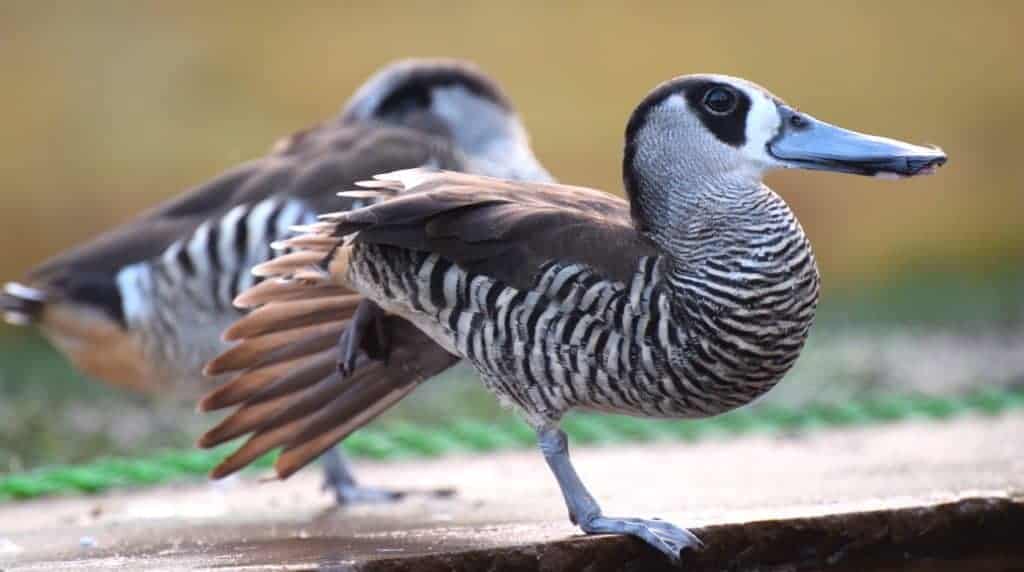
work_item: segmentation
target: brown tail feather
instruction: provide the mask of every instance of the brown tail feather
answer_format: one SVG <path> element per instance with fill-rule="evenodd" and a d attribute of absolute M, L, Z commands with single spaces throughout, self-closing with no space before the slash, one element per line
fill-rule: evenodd
<path fill-rule="evenodd" d="M 226 342 L 251 338 L 276 331 L 290 330 L 320 323 L 340 321 L 350 318 L 362 298 L 354 293 L 338 296 L 309 298 L 290 301 L 279 301 L 259 307 L 237 321 L 224 332 L 222 337 Z"/>
<path fill-rule="evenodd" d="M 233 302 L 236 307 L 244 309 L 254 308 L 270 302 L 282 302 L 300 299 L 351 294 L 351 291 L 338 285 L 326 282 L 314 285 L 292 280 L 276 279 L 269 279 L 261 282 L 238 295 Z"/>
<path fill-rule="evenodd" d="M 225 477 L 244 468 L 250 463 L 269 451 L 282 444 L 291 441 L 304 425 L 302 420 L 296 420 L 290 424 L 278 428 L 272 431 L 252 435 L 241 447 L 223 461 L 210 472 L 210 477 L 216 479 Z"/>
<path fill-rule="evenodd" d="M 260 264 L 253 267 L 251 271 L 253 275 L 266 277 L 288 275 L 300 269 L 307 267 L 315 266 L 322 262 L 325 256 L 325 252 L 303 250 L 282 255 Z"/>
<path fill-rule="evenodd" d="M 323 380 L 338 369 L 337 351 L 326 350 L 309 359 L 303 367 L 296 369 L 279 378 L 249 398 L 247 403 L 258 403 L 298 391 Z"/>
<path fill-rule="evenodd" d="M 337 400 L 310 418 L 304 430 L 285 448 L 275 464 L 275 470 L 280 478 L 286 478 L 317 458 L 327 450 L 396 404 L 417 386 L 418 381 L 395 387 L 380 386 L 375 391 L 352 395 L 352 400 Z M 345 420 L 339 424 L 338 419 Z"/>
<path fill-rule="evenodd" d="M 458 360 L 407 321 L 390 315 L 384 323 L 392 339 L 388 362 L 361 360 L 353 374 L 342 380 L 328 364 L 328 350 L 306 358 L 297 367 L 293 361 L 273 379 L 260 378 L 250 382 L 255 372 L 247 371 L 204 399 L 203 408 L 242 403 L 235 413 L 201 438 L 200 446 L 212 446 L 248 432 L 254 433 L 240 450 L 214 469 L 212 475 L 218 478 L 237 471 L 262 454 L 277 447 L 285 448 L 276 468 L 281 478 L 290 475 L 313 460 L 320 454 L 397 403 L 420 383 L 453 365 Z M 231 388 L 236 382 L 245 386 L 239 389 Z M 277 368 L 280 364 L 256 372 Z"/>
<path fill-rule="evenodd" d="M 243 406 L 234 412 L 200 437 L 198 444 L 201 448 L 210 448 L 266 426 L 267 421 L 271 419 L 300 399 L 302 392 L 295 394 L 282 396 L 253 406 Z"/>
<path fill-rule="evenodd" d="M 326 254 L 337 245 L 338 241 L 337 237 L 326 235 L 303 234 L 298 236 L 281 240 L 274 244 L 275 247 L 298 249 L 322 252 Z"/>
<path fill-rule="evenodd" d="M 215 375 L 269 365 L 303 355 L 307 355 L 321 351 L 335 344 L 348 322 L 329 322 L 295 329 L 269 333 L 244 340 L 212 360 L 205 366 L 204 373 L 208 375 Z"/>
<path fill-rule="evenodd" d="M 411 384 L 401 391 L 391 392 L 390 399 L 378 399 L 352 419 L 327 433 L 317 434 L 307 440 L 300 437 L 309 432 L 309 426 L 333 411 L 324 409 L 309 417 L 300 417 L 278 426 L 265 429 L 253 434 L 239 450 L 226 457 L 210 474 L 211 478 L 219 479 L 244 468 L 270 449 L 291 443 L 296 443 L 300 445 L 286 449 L 274 467 L 280 478 L 287 478 L 322 454 L 357 429 L 368 423 L 415 388 L 417 384 Z"/>
<path fill-rule="evenodd" d="M 213 411 L 241 403 L 250 399 L 265 401 L 271 397 L 265 393 L 282 384 L 297 384 L 289 387 L 295 391 L 322 380 L 337 366 L 337 358 L 334 352 L 328 350 L 320 353 L 290 361 L 281 361 L 272 365 L 246 370 L 237 377 L 207 394 L 199 403 L 199 411 Z M 274 392 L 273 397 L 283 395 L 286 391 Z"/>
<path fill-rule="evenodd" d="M 315 384 L 293 393 L 254 403 L 244 405 L 207 434 L 212 439 L 219 439 L 214 445 L 248 432 L 259 432 L 269 430 L 314 413 L 326 403 L 335 402 L 350 389 L 365 383 L 367 375 L 343 377 L 336 371 Z"/>
<path fill-rule="evenodd" d="M 203 447 L 215 446 L 249 432 L 257 432 L 270 430 L 314 412 L 324 404 L 336 399 L 350 388 L 366 383 L 372 372 L 363 369 L 356 374 L 343 379 L 337 370 L 333 369 L 313 383 L 289 393 L 285 393 L 271 397 L 260 396 L 260 399 L 252 399 L 241 405 L 238 409 L 201 437 L 199 444 Z"/>

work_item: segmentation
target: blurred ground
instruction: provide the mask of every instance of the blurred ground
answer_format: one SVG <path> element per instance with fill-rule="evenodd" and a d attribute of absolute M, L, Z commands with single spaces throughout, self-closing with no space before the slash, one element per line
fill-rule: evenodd
<path fill-rule="evenodd" d="M 684 559 L 685 570 L 791 570 L 878 571 L 1015 570 L 1024 558 L 1019 532 L 1024 523 L 1024 416 L 1018 412 L 998 418 L 964 418 L 946 423 L 911 423 L 876 428 L 818 432 L 801 438 L 754 438 L 689 446 L 671 443 L 574 449 L 577 468 L 608 514 L 662 518 L 696 529 L 708 548 Z M 111 494 L 92 498 L 52 499 L 0 506 L 0 567 L 12 571 L 68 569 L 375 570 L 669 570 L 666 560 L 633 540 L 610 536 L 582 538 L 566 518 L 562 499 L 538 451 L 363 465 L 363 477 L 375 483 L 419 489 L 454 486 L 458 495 L 443 499 L 416 496 L 396 505 L 335 509 L 329 496 L 317 491 L 315 473 L 306 471 L 285 482 L 234 481 Z"/>

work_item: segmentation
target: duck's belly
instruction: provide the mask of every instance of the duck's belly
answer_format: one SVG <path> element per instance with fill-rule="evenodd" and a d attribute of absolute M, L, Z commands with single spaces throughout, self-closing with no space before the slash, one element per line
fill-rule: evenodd
<path fill-rule="evenodd" d="M 675 322 L 666 296 L 645 284 L 624 285 L 608 282 L 575 298 L 558 299 L 533 291 L 518 290 L 481 275 L 472 275 L 435 255 L 376 245 L 356 244 L 349 260 L 347 278 L 348 284 L 389 312 L 408 319 L 448 351 L 474 364 L 486 385 L 505 401 L 515 404 L 534 421 L 555 420 L 572 407 L 652 417 L 686 418 L 714 415 L 742 405 L 764 392 L 760 389 L 714 385 L 687 366 L 692 351 L 684 328 Z"/>

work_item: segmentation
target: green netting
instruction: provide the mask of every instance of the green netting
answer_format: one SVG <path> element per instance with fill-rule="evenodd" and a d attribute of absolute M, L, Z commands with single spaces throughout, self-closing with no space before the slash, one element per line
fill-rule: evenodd
<path fill-rule="evenodd" d="M 575 444 L 592 445 L 665 440 L 692 441 L 711 438 L 726 438 L 754 433 L 807 431 L 821 428 L 859 426 L 908 420 L 944 420 L 966 414 L 995 415 L 1024 407 L 1024 388 L 983 390 L 960 396 L 947 397 L 923 395 L 881 396 L 837 404 L 823 403 L 794 408 L 767 404 L 746 408 L 713 418 L 693 421 L 670 421 L 581 413 L 567 416 L 562 425 Z M 212 450 L 163 451 L 146 458 L 107 458 L 76 466 L 56 466 L 0 477 L 0 502 L 23 500 L 58 494 L 94 493 L 118 487 L 150 485 L 191 478 L 200 479 L 234 449 L 230 445 Z M 534 446 L 534 434 L 525 423 L 510 415 L 495 420 L 459 419 L 445 425 L 431 426 L 400 422 L 364 429 L 350 436 L 342 445 L 352 457 L 386 460 L 420 457 L 434 457 L 452 453 L 481 453 Z M 269 454 L 252 464 L 256 468 L 265 469 L 271 466 L 275 457 Z"/>

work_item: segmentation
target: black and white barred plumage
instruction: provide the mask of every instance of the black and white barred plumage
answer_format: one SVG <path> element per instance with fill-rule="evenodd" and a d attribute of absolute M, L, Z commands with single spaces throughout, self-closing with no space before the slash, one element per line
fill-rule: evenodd
<path fill-rule="evenodd" d="M 770 389 L 794 363 L 812 324 L 820 280 L 808 240 L 783 200 L 766 188 L 762 200 L 750 201 L 747 216 L 762 223 L 741 228 L 734 238 L 736 249 L 724 248 L 722 256 L 705 257 L 699 267 L 673 271 L 672 259 L 662 256 L 642 256 L 628 281 L 612 280 L 585 264 L 551 261 L 539 270 L 534 284 L 521 290 L 483 274 L 468 272 L 440 255 L 356 241 L 349 256 L 346 282 L 378 302 L 388 311 L 411 319 L 451 352 L 472 362 L 490 388 L 540 422 L 557 420 L 568 409 L 578 407 L 656 417 L 698 417 L 712 415 L 743 405 Z"/>
<path fill-rule="evenodd" d="M 178 385 L 177 395 L 189 395 L 203 385 L 202 366 L 226 349 L 220 334 L 244 313 L 232 304 L 239 293 L 252 287 L 258 279 L 249 272 L 253 266 L 279 255 L 270 248 L 271 243 L 287 235 L 292 226 L 310 222 L 316 218 L 312 205 L 299 199 L 270 198 L 253 204 L 239 204 L 220 217 L 204 221 L 190 234 L 175 241 L 156 258 L 128 265 L 118 271 L 115 278 L 123 309 L 126 328 L 135 333 L 147 361 L 166 367 L 165 377 Z"/>

